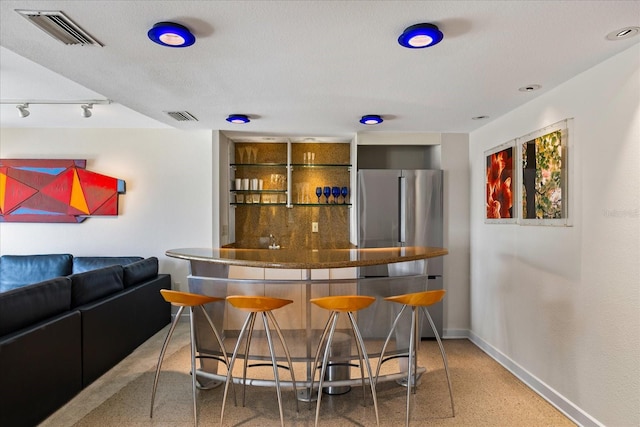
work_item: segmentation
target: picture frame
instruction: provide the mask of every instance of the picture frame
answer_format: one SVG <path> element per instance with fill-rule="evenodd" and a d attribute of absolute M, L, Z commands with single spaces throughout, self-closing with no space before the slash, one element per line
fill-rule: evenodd
<path fill-rule="evenodd" d="M 517 155 L 515 140 L 512 140 L 484 152 L 485 154 L 485 223 L 503 224 L 517 222 L 517 213 L 518 203 L 516 203 L 517 187 L 517 165 L 516 161 Z"/>
<path fill-rule="evenodd" d="M 522 225 L 571 226 L 570 209 L 571 204 L 570 179 L 570 140 L 572 133 L 572 119 L 566 119 L 518 138 L 516 142 L 517 149 L 519 185 L 517 198 L 519 207 L 518 223 Z"/>

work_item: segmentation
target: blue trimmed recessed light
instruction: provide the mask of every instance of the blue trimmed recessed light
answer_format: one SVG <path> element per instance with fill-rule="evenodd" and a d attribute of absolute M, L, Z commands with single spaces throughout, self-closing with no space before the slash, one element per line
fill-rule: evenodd
<path fill-rule="evenodd" d="M 197 39 L 194 36 L 187 27 L 173 22 L 158 22 L 148 32 L 148 37 L 154 42 L 163 46 L 178 48 L 187 47 L 193 45 Z"/>
<path fill-rule="evenodd" d="M 360 119 L 360 123 L 367 125 L 376 125 L 382 123 L 383 121 L 382 117 L 379 115 L 365 115 Z"/>
<path fill-rule="evenodd" d="M 236 124 L 242 124 L 249 123 L 250 121 L 249 117 L 247 115 L 239 114 L 230 114 L 226 119 L 228 122 Z"/>
<path fill-rule="evenodd" d="M 443 34 L 436 25 L 425 23 L 413 25 L 405 29 L 403 33 L 399 36 L 398 41 L 399 44 L 407 48 L 416 49 L 424 48 L 432 46 L 440 42 L 443 38 Z"/>

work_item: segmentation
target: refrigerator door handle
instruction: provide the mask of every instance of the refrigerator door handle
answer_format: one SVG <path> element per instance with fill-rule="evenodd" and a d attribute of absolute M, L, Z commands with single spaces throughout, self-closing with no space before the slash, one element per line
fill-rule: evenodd
<path fill-rule="evenodd" d="M 398 201 L 399 203 L 398 214 L 399 212 L 398 225 L 399 235 L 398 239 L 401 245 L 404 246 L 406 239 L 406 179 L 404 176 L 399 176 L 399 197 Z"/>

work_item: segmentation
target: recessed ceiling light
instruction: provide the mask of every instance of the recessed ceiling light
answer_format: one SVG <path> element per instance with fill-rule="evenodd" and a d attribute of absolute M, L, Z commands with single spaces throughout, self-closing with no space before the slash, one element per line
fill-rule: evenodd
<path fill-rule="evenodd" d="M 425 23 L 413 25 L 405 29 L 398 39 L 398 43 L 403 46 L 408 48 L 415 49 L 430 47 L 440 42 L 443 38 L 443 34 L 436 25 Z"/>
<path fill-rule="evenodd" d="M 530 92 L 538 90 L 541 88 L 541 85 L 537 84 L 532 84 L 530 85 L 529 85 L 522 87 L 519 88 L 519 91 L 526 92 Z"/>
<path fill-rule="evenodd" d="M 640 27 L 631 26 L 612 31 L 605 37 L 609 40 L 613 41 L 626 39 L 637 35 L 640 31 Z"/>
<path fill-rule="evenodd" d="M 154 42 L 163 46 L 177 48 L 192 46 L 196 40 L 194 36 L 187 27 L 173 22 L 161 22 L 155 24 L 148 32 L 148 37 Z"/>
<path fill-rule="evenodd" d="M 226 119 L 228 122 L 236 124 L 242 124 L 249 123 L 250 121 L 249 117 L 247 115 L 239 114 L 230 114 Z"/>
<path fill-rule="evenodd" d="M 360 119 L 360 123 L 367 125 L 376 125 L 382 123 L 383 121 L 382 117 L 379 115 L 365 115 Z"/>
<path fill-rule="evenodd" d="M 489 118 L 489 116 L 485 115 L 480 115 L 482 116 L 478 116 L 472 117 L 472 120 L 483 120 Z"/>

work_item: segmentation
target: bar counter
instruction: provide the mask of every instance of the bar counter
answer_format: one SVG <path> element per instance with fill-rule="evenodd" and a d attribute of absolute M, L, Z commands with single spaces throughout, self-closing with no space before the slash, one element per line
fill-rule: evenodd
<path fill-rule="evenodd" d="M 443 248 L 411 246 L 413 247 L 406 247 L 331 249 L 301 250 L 273 249 L 213 248 L 193 248 L 173 249 L 166 251 L 166 256 L 197 262 L 208 262 L 220 264 L 250 267 L 293 269 L 316 269 L 339 268 L 368 266 L 420 260 L 446 255 L 448 251 Z"/>
<path fill-rule="evenodd" d="M 387 303 L 383 297 L 441 287 L 441 279 L 433 280 L 428 274 L 428 259 L 445 256 L 449 252 L 443 247 L 406 247 L 327 249 L 310 250 L 223 248 L 186 248 L 166 250 L 166 256 L 189 261 L 190 273 L 188 277 L 189 291 L 223 298 L 229 295 L 262 295 L 290 299 L 295 302 L 273 313 L 284 332 L 294 362 L 305 364 L 307 377 L 298 381 L 301 388 L 309 387 L 312 358 L 328 313 L 309 303 L 310 298 L 331 295 L 359 294 L 375 296 L 377 300 L 373 305 L 359 312 L 357 322 L 365 340 L 369 357 L 377 358 L 383 339 L 389 331 L 397 304 Z M 226 351 L 232 350 L 246 313 L 236 309 L 222 301 L 207 305 L 207 311 L 217 328 L 224 335 Z M 224 380 L 224 375 L 218 374 L 218 361 L 205 357 L 196 373 L 202 389 L 214 387 Z M 213 338 L 208 336 L 205 317 L 196 315 L 197 347 L 200 354 L 217 356 L 221 351 Z M 267 360 L 268 348 L 254 337 L 249 354 L 238 356 L 256 360 Z M 408 322 L 406 327 L 401 327 L 391 352 L 403 353 L 408 346 Z M 389 274 L 382 277 L 360 277 L 360 267 L 382 266 Z M 380 378 L 381 382 L 406 378 L 405 368 L 400 366 L 396 369 Z M 325 382 L 326 387 L 338 387 L 359 384 L 359 377 Z M 274 382 L 258 378 L 247 378 L 248 384 L 270 387 Z M 355 348 L 347 343 L 344 361 L 357 359 Z M 308 400 L 312 394 L 309 389 L 299 394 L 301 400 Z M 280 382 L 286 388 L 286 382 Z"/>

